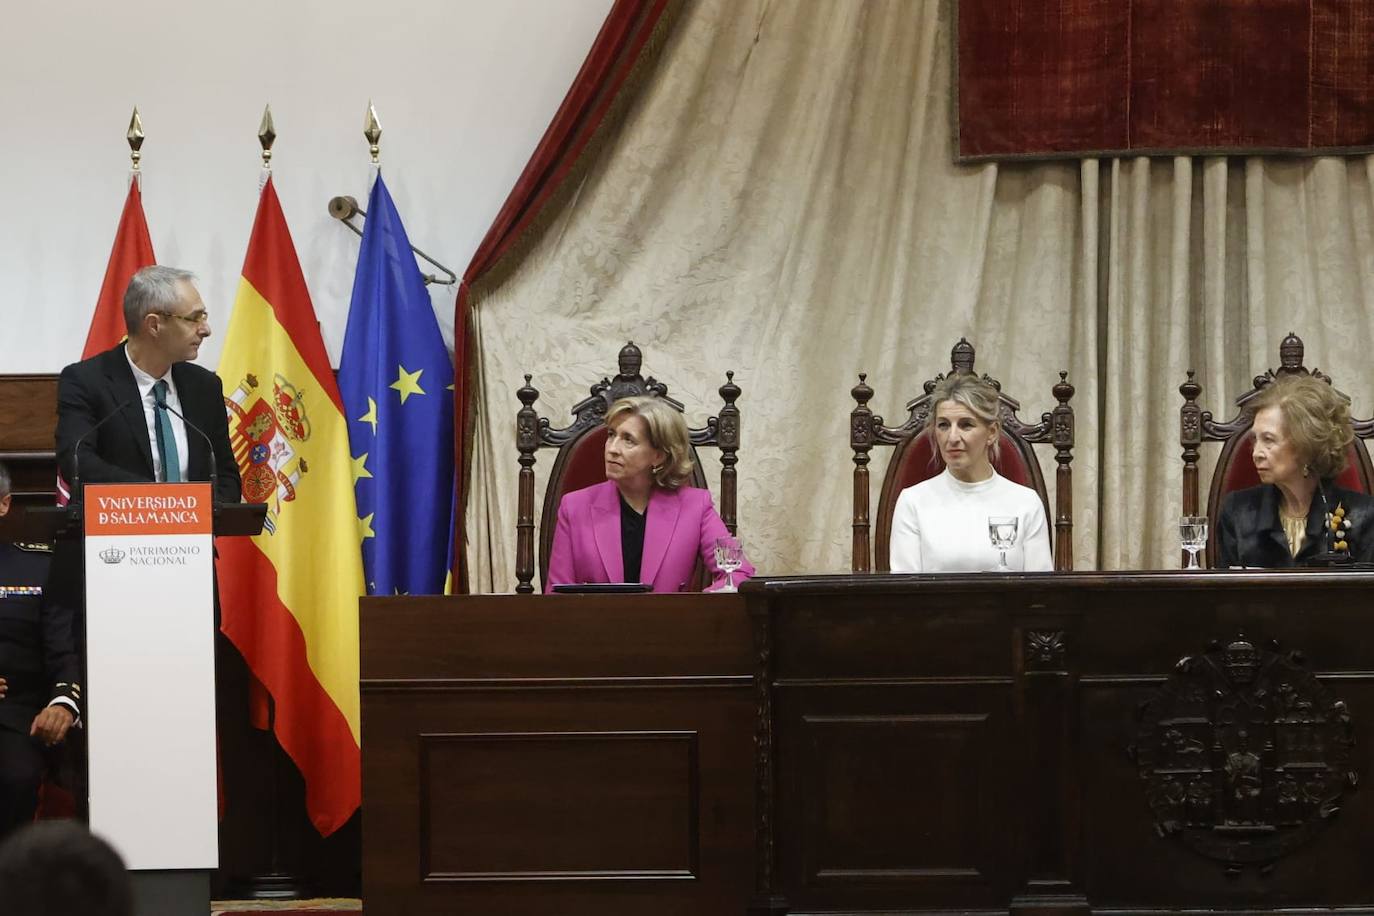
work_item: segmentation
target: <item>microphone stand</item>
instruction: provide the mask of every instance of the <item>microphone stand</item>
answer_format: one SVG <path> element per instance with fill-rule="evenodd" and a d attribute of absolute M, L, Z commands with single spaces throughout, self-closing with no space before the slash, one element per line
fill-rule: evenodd
<path fill-rule="evenodd" d="M 1306 560 L 1306 566 L 1317 568 L 1346 568 L 1367 567 L 1370 565 L 1358 563 L 1348 550 L 1337 550 L 1335 545 L 1339 541 L 1333 528 L 1333 514 L 1326 495 L 1324 484 L 1319 480 L 1316 490 L 1320 495 L 1325 513 L 1323 528 L 1323 551 Z"/>

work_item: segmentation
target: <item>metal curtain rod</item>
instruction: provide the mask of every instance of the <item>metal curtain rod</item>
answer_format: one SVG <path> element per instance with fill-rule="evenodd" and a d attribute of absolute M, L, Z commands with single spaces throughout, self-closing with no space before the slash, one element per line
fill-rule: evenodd
<path fill-rule="evenodd" d="M 356 215 L 367 217 L 366 212 L 360 208 L 355 197 L 344 195 L 334 197 L 329 201 L 328 208 L 330 215 L 342 222 L 347 227 L 361 237 L 362 231 L 350 221 Z M 454 272 L 412 244 L 409 249 L 417 256 L 447 275 L 447 280 L 440 279 L 434 274 L 423 274 L 423 279 L 426 285 L 436 283 L 442 285 L 455 285 L 459 279 Z"/>

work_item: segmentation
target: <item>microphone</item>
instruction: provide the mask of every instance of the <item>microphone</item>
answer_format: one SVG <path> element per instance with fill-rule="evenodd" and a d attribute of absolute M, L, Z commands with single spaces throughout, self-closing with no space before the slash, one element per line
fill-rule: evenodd
<path fill-rule="evenodd" d="M 212 441 L 208 435 L 196 424 L 191 421 L 181 412 L 169 404 L 155 404 L 155 409 L 166 410 L 173 414 L 182 420 L 186 427 L 193 430 L 205 441 L 211 465 L 212 505 L 217 501 L 217 486 L 218 482 L 217 459 Z"/>
<path fill-rule="evenodd" d="M 71 490 L 72 502 L 82 501 L 82 494 L 80 476 L 80 449 L 86 439 L 114 417 L 120 414 L 124 408 L 142 399 L 136 396 L 125 400 L 97 422 L 77 439 L 73 449 L 73 477 Z"/>
<path fill-rule="evenodd" d="M 1322 480 L 1318 479 L 1317 486 L 1317 491 L 1321 497 L 1326 518 L 1323 528 L 1323 542 L 1324 552 L 1328 554 L 1335 554 L 1335 540 L 1330 521 L 1331 511 Z"/>

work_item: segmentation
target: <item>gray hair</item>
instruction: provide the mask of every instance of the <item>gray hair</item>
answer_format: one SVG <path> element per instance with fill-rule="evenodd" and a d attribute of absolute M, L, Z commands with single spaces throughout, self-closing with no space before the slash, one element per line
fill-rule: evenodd
<path fill-rule="evenodd" d="M 141 268 L 133 275 L 123 299 L 123 310 L 127 333 L 131 337 L 136 334 L 147 314 L 171 312 L 181 301 L 180 283 L 194 281 L 195 275 L 189 271 L 158 265 Z"/>
<path fill-rule="evenodd" d="M 9 471 L 4 463 L 0 463 L 0 499 L 2 499 L 11 493 L 12 487 L 12 479 Z"/>

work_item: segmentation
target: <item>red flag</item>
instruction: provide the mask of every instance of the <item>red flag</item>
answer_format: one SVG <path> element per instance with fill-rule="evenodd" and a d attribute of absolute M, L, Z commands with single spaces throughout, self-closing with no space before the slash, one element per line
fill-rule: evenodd
<path fill-rule="evenodd" d="M 124 294 L 134 273 L 144 267 L 154 265 L 156 261 L 142 205 L 140 174 L 133 173 L 99 296 L 81 357 L 85 359 L 116 346 L 127 336 L 122 305 Z M 71 497 L 69 486 L 59 473 L 56 483 L 56 502 L 58 506 L 66 505 Z"/>
<path fill-rule="evenodd" d="M 133 274 L 142 268 L 156 263 L 142 204 L 139 175 L 135 174 L 131 182 L 98 300 L 82 354 L 82 359 L 89 358 L 118 344 L 126 335 L 122 304 L 124 295 Z"/>

